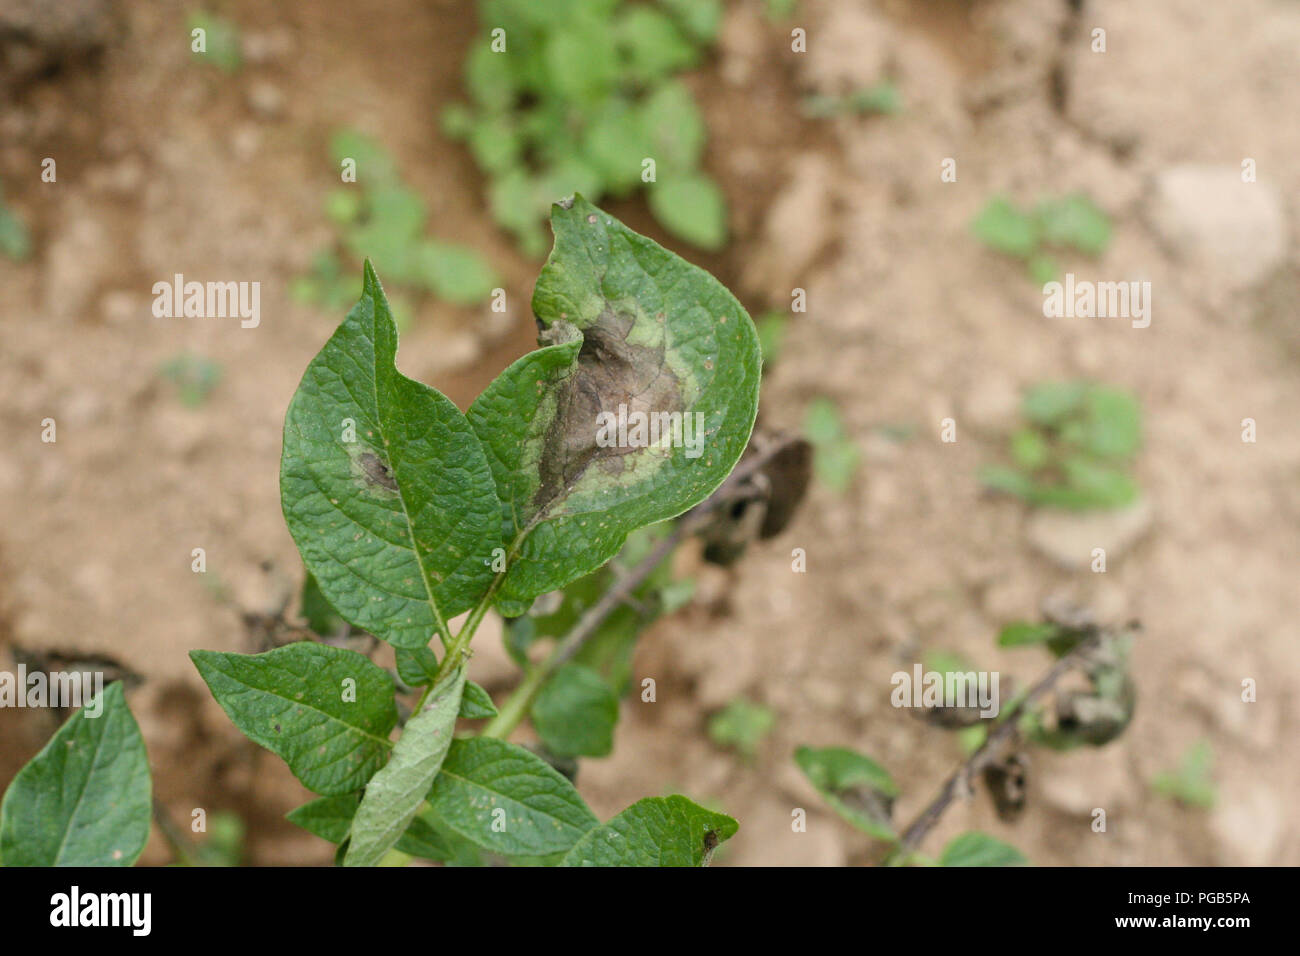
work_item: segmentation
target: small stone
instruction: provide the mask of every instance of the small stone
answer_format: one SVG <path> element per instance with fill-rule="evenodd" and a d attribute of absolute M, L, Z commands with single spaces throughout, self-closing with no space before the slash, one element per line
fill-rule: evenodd
<path fill-rule="evenodd" d="M 989 434 L 1002 434 L 1010 431 L 1016 423 L 1021 402 L 1019 391 L 1011 381 L 997 375 L 979 379 L 970 390 L 961 405 L 958 425 L 968 424 L 975 430 Z"/>
<path fill-rule="evenodd" d="M 1123 509 L 1104 511 L 1073 512 L 1042 508 L 1033 514 L 1027 524 L 1027 536 L 1032 546 L 1065 569 L 1076 570 L 1090 567 L 1093 561 L 1093 549 L 1104 548 L 1108 568 L 1125 554 L 1150 528 L 1153 517 L 1152 509 L 1147 499 L 1140 499 L 1135 503 Z"/>
<path fill-rule="evenodd" d="M 1280 844 L 1284 825 L 1284 815 L 1280 801 L 1274 793 L 1257 787 L 1253 787 L 1235 800 L 1226 800 L 1211 813 L 1210 829 L 1216 840 L 1216 862 L 1220 865 L 1251 866 L 1264 866 L 1281 862 L 1275 858 Z"/>
<path fill-rule="evenodd" d="M 264 81 L 259 81 L 250 85 L 247 94 L 247 100 L 250 107 L 255 114 L 264 119 L 278 119 L 284 114 L 285 97 L 282 91 L 272 83 Z"/>
<path fill-rule="evenodd" d="M 1196 269 L 1236 287 L 1247 286 L 1271 272 L 1281 261 L 1287 248 L 1287 227 L 1278 189 L 1265 182 L 1243 183 L 1239 168 L 1186 165 L 1169 168 L 1155 179 L 1148 212 L 1151 224 L 1174 254 Z"/>

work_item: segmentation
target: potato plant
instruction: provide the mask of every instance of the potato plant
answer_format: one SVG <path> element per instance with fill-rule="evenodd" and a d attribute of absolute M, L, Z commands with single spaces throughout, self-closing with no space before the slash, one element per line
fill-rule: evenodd
<path fill-rule="evenodd" d="M 756 329 L 740 303 L 717 281 L 575 195 L 551 211 L 555 243 L 533 293 L 540 347 L 508 367 L 463 413 L 444 395 L 396 370 L 397 329 L 378 277 L 367 261 L 361 299 L 308 367 L 286 413 L 281 473 L 283 514 L 310 575 L 311 616 L 327 620 L 329 607 L 349 626 L 388 642 L 397 654 L 397 677 L 356 651 L 307 639 L 253 655 L 194 650 L 190 657 L 223 710 L 248 738 L 279 756 L 316 799 L 292 812 L 289 819 L 338 845 L 337 861 L 362 867 L 412 856 L 471 865 L 488 857 L 545 865 L 702 865 L 737 828 L 736 820 L 679 796 L 647 797 L 602 823 L 560 767 L 565 757 L 608 751 L 608 728 L 565 715 L 618 712 L 612 673 L 594 659 L 575 661 L 598 621 L 583 613 L 546 663 L 527 664 L 523 684 L 502 710 L 465 675 L 475 633 L 489 612 L 518 620 L 506 632 L 516 652 L 564 618 L 565 607 L 522 618 L 537 598 L 579 583 L 610 587 L 594 604 L 617 605 L 629 585 L 598 574 L 635 534 L 657 564 L 677 538 L 650 528 L 699 506 L 725 482 L 745 450 L 756 418 L 761 361 Z M 150 781 L 144 745 L 118 684 L 111 684 L 101 718 L 75 714 L 13 782 L 0 812 L 0 852 L 9 864 L 130 865 L 141 854 L 150 829 Z M 600 441 L 600 420 L 620 408 L 701 422 L 703 441 L 695 455 L 668 430 L 655 441 Z M 527 713 L 555 753 L 551 760 L 504 739 Z M 412 708 L 399 701 L 399 684 L 422 689 Z M 477 734 L 457 728 L 486 719 Z"/>

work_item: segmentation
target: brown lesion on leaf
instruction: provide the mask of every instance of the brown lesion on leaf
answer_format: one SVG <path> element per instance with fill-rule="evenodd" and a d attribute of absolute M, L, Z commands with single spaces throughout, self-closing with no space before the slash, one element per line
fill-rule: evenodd
<path fill-rule="evenodd" d="M 637 317 L 607 307 L 593 323 L 582 330 L 583 339 L 574 373 L 561 385 L 555 417 L 547 432 L 540 466 L 541 482 L 533 503 L 539 512 L 571 489 L 594 463 L 613 475 L 621 474 L 625 466 L 623 456 L 645 449 L 641 447 L 598 446 L 599 416 L 605 411 L 617 417 L 620 405 L 625 405 L 627 412 L 668 413 L 683 411 L 682 386 L 677 376 L 667 365 L 664 345 L 652 347 L 628 342 Z M 542 329 L 539 336 L 544 345 L 565 338 L 564 322 Z"/>
<path fill-rule="evenodd" d="M 398 486 L 390 466 L 381 456 L 372 451 L 363 451 L 355 460 L 361 474 L 362 479 L 369 488 L 382 488 L 394 493 L 398 492 Z"/>

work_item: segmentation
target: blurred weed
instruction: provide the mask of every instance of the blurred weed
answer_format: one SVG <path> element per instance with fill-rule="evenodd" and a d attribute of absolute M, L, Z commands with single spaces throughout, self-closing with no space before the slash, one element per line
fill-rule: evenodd
<path fill-rule="evenodd" d="M 30 236 L 25 224 L 18 214 L 5 204 L 2 190 L 0 190 L 0 254 L 17 261 L 25 260 L 31 252 Z"/>
<path fill-rule="evenodd" d="M 842 493 L 849 487 L 860 463 L 861 452 L 856 442 L 846 435 L 838 409 L 830 400 L 823 397 L 815 399 L 809 406 L 805 414 L 804 425 L 804 434 L 814 449 L 813 468 L 815 476 L 833 492 Z"/>
<path fill-rule="evenodd" d="M 355 163 L 356 183 L 339 186 L 325 195 L 325 215 L 341 230 L 335 247 L 321 251 L 314 259 L 311 273 L 296 279 L 290 288 L 294 299 L 335 310 L 344 308 L 356 299 L 360 291 L 355 268 L 344 268 L 344 257 L 370 258 L 397 287 L 389 292 L 399 328 L 409 324 L 410 303 L 401 293 L 428 294 L 456 305 L 471 305 L 484 301 L 499 283 L 499 277 L 483 257 L 469 247 L 424 237 L 429 212 L 420 196 L 400 181 L 392 157 L 373 140 L 352 129 L 336 133 L 330 147 L 336 164 L 350 160 Z"/>
<path fill-rule="evenodd" d="M 1109 217 L 1084 194 L 1072 194 L 1065 197 L 1041 200 L 1033 210 L 1024 211 L 1002 196 L 991 198 L 971 224 L 975 236 L 992 250 L 1023 260 L 1034 282 L 1045 283 L 1056 278 L 1060 270 L 1050 252 L 1072 249 L 1092 257 L 1100 255 L 1109 243 L 1112 231 Z"/>
<path fill-rule="evenodd" d="M 242 48 L 237 26 L 233 22 L 206 11 L 199 10 L 191 13 L 188 19 L 188 28 L 191 38 L 191 48 L 195 55 L 203 58 L 226 73 L 236 73 L 243 64 Z M 194 30 L 202 30 L 202 50 L 193 49 L 197 39 L 194 35 Z"/>
<path fill-rule="evenodd" d="M 703 249 L 719 250 L 727 239 L 727 204 L 717 184 L 699 169 L 707 132 L 692 93 L 676 76 L 696 66 L 717 35 L 722 9 L 719 0 L 663 0 L 628 5 L 620 0 L 554 0 L 541 4 L 528 0 L 480 0 L 480 21 L 491 30 L 468 54 L 464 80 L 471 103 L 453 104 L 441 116 L 445 134 L 465 142 L 487 178 L 490 212 L 501 227 L 514 235 L 526 256 L 542 257 L 549 242 L 542 226 L 552 201 L 578 191 L 594 203 L 608 196 L 623 198 L 644 184 L 653 216 L 673 235 Z"/>
<path fill-rule="evenodd" d="M 894 82 L 885 82 L 841 96 L 817 95 L 806 97 L 801 105 L 804 115 L 810 118 L 820 119 L 849 114 L 871 114 L 894 115 L 902 111 L 903 105 L 901 94 Z"/>
<path fill-rule="evenodd" d="M 182 353 L 161 364 L 159 374 L 176 387 L 179 399 L 187 407 L 196 408 L 203 404 L 220 381 L 222 376 L 222 369 L 219 364 L 207 358 L 189 353 Z"/>
<path fill-rule="evenodd" d="M 1209 809 L 1214 806 L 1217 796 L 1212 776 L 1214 756 L 1212 747 L 1208 740 L 1200 740 L 1186 752 L 1175 769 L 1157 774 L 1151 781 L 1152 790 L 1160 795 L 1176 801 L 1184 806 L 1201 809 Z"/>
<path fill-rule="evenodd" d="M 758 318 L 756 324 L 764 367 L 769 366 L 775 362 L 783 348 L 788 326 L 788 318 L 785 313 L 773 310 L 765 313 Z"/>
<path fill-rule="evenodd" d="M 1132 393 L 1116 387 L 1076 382 L 1039 384 L 1027 392 L 1021 405 L 1024 424 L 1011 435 L 1009 445 L 1010 465 L 989 465 L 980 470 L 981 481 L 989 488 L 1018 497 L 1031 504 L 1080 510 L 1124 507 L 1138 497 L 1138 487 L 1127 470 L 1141 442 L 1141 409 Z"/>
<path fill-rule="evenodd" d="M 716 746 L 734 751 L 746 760 L 753 760 L 763 740 L 774 728 L 776 717 L 770 708 L 738 696 L 710 718 L 708 725 L 708 735 Z"/>

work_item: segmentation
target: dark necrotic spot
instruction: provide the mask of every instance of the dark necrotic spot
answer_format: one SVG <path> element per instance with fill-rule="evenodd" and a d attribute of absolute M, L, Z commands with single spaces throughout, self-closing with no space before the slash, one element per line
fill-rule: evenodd
<path fill-rule="evenodd" d="M 367 484 L 380 486 L 391 491 L 397 491 L 397 484 L 387 463 L 379 456 L 371 452 L 364 452 L 359 457 L 358 461 Z"/>
<path fill-rule="evenodd" d="M 567 380 L 558 399 L 557 414 L 546 439 L 541 468 L 542 481 L 534 504 L 539 509 L 570 488 L 595 461 L 603 460 L 607 471 L 615 475 L 623 471 L 619 457 L 640 450 L 635 448 L 603 447 L 596 444 L 598 418 L 603 411 L 616 415 L 621 404 L 629 410 L 653 413 L 680 412 L 683 405 L 681 383 L 666 363 L 664 348 L 635 345 L 628 341 L 635 317 L 608 309 L 584 330 L 576 372 Z"/>

